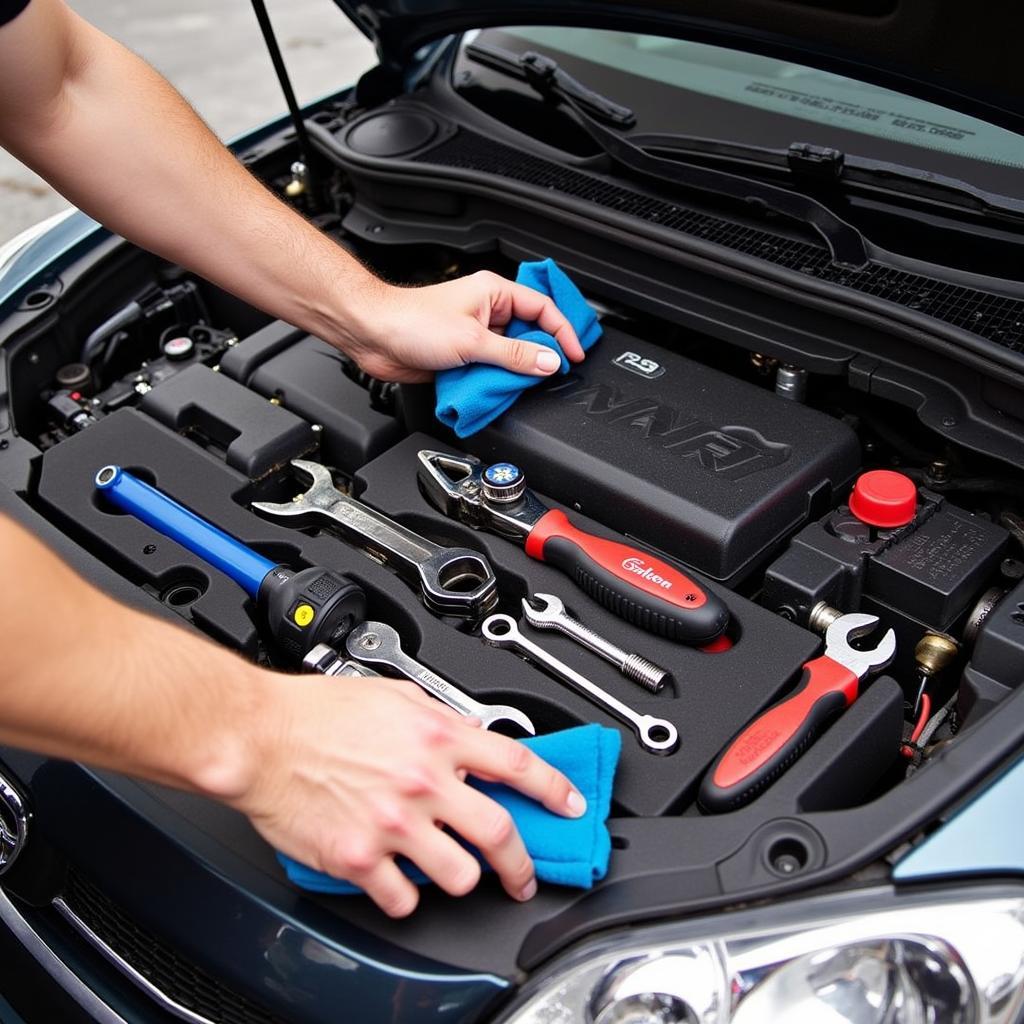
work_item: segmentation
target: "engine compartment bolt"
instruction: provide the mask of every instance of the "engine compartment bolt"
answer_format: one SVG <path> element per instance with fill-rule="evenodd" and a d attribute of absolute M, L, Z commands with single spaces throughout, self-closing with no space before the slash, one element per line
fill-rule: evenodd
<path fill-rule="evenodd" d="M 823 635 L 832 623 L 844 613 L 824 601 L 820 601 L 811 608 L 808 617 L 808 628 L 812 631 Z"/>
<path fill-rule="evenodd" d="M 932 461 L 928 468 L 928 475 L 932 483 L 937 484 L 943 484 L 949 482 L 949 463 L 943 459 Z"/>

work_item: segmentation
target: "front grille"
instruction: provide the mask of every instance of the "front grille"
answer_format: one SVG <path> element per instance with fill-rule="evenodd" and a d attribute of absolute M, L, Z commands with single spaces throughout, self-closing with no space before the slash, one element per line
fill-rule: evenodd
<path fill-rule="evenodd" d="M 455 135 L 415 158 L 417 162 L 480 172 L 573 197 L 685 234 L 710 241 L 736 251 L 800 273 L 903 306 L 1017 351 L 1024 351 L 1024 301 L 957 285 L 900 270 L 872 261 L 858 271 L 833 265 L 827 247 L 796 240 L 679 205 L 515 149 L 462 128 Z"/>
<path fill-rule="evenodd" d="M 163 941 L 137 925 L 92 882 L 71 868 L 63 895 L 64 903 L 101 942 L 165 996 L 169 1001 L 217 1024 L 284 1024 L 281 1020 L 248 999 L 226 987 L 205 971 L 186 960 Z"/>

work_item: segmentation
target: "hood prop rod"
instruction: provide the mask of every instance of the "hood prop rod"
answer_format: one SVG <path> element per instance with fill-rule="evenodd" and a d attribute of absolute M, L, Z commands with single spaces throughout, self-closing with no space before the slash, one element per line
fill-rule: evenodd
<path fill-rule="evenodd" d="M 306 168 L 307 180 L 311 182 L 313 177 L 311 157 L 312 149 L 306 128 L 276 36 L 264 0 L 250 0 L 277 77 L 284 95 L 296 136 L 300 157 Z"/>

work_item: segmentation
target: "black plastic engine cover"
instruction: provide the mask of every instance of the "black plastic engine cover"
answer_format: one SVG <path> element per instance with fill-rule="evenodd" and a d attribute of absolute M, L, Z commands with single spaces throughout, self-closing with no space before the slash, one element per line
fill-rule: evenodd
<path fill-rule="evenodd" d="M 568 376 L 548 381 L 527 393 L 491 427 L 462 443 L 486 461 L 510 460 L 521 465 L 534 488 L 725 583 L 736 584 L 792 532 L 823 511 L 858 470 L 861 455 L 855 434 L 847 425 L 814 410 L 610 328 L 596 347 Z"/>

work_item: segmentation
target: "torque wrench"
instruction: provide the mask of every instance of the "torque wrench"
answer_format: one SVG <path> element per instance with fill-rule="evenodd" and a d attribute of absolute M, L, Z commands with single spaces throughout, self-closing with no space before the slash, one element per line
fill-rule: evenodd
<path fill-rule="evenodd" d="M 535 735 L 535 728 L 527 715 L 514 707 L 502 705 L 489 705 L 478 701 L 404 652 L 397 631 L 382 622 L 363 622 L 351 631 L 346 640 L 346 650 L 351 657 L 365 664 L 387 667 L 409 679 L 462 715 L 475 717 L 481 720 L 485 729 L 500 721 L 510 721 L 531 735 Z"/>
<path fill-rule="evenodd" d="M 648 631 L 688 644 L 703 645 L 717 638 L 728 625 L 729 613 L 723 602 L 677 568 L 659 558 L 627 544 L 598 537 L 576 528 L 562 511 L 546 507 L 526 485 L 524 473 L 511 463 L 501 462 L 486 466 L 474 457 L 423 450 L 418 454 L 418 476 L 427 498 L 446 515 L 523 544 L 528 556 L 552 564 L 570 576 L 586 593 L 624 619 Z"/>
<path fill-rule="evenodd" d="M 569 614 L 560 598 L 550 594 L 536 593 L 530 598 L 523 598 L 522 603 L 524 618 L 534 628 L 542 630 L 555 630 L 568 636 L 617 667 L 623 675 L 654 693 L 661 692 L 671 674 L 640 655 L 626 651 L 606 639 Z M 540 603 L 539 609 L 534 602 Z"/>
<path fill-rule="evenodd" d="M 494 614 L 485 619 L 481 626 L 483 638 L 494 646 L 516 650 L 537 665 L 546 669 L 554 676 L 633 728 L 641 745 L 651 753 L 668 754 L 678 745 L 678 732 L 674 724 L 667 720 L 639 713 L 522 635 L 514 618 L 504 614 Z"/>
<path fill-rule="evenodd" d="M 320 566 L 297 571 L 274 563 L 126 470 L 113 465 L 102 468 L 95 477 L 95 486 L 112 504 L 177 542 L 234 580 L 254 599 L 279 652 L 295 663 L 317 644 L 337 642 L 365 615 L 365 596 L 363 590 L 345 576 Z"/>
<path fill-rule="evenodd" d="M 874 648 L 867 650 L 854 649 L 849 642 L 873 631 L 879 622 L 878 616 L 862 613 L 851 613 L 838 616 L 826 630 L 824 654 L 804 664 L 801 679 L 793 692 L 763 712 L 739 733 L 719 756 L 703 780 L 699 794 L 699 802 L 707 811 L 726 811 L 740 807 L 772 784 L 858 695 L 861 681 L 870 674 L 880 672 L 892 662 L 896 647 L 894 630 L 889 629 Z"/>
<path fill-rule="evenodd" d="M 252 508 L 271 518 L 290 520 L 298 527 L 326 519 L 347 538 L 390 567 L 420 590 L 425 605 L 436 614 L 478 619 L 495 606 L 497 599 L 497 581 L 489 564 L 483 556 L 469 548 L 443 547 L 424 538 L 361 502 L 337 490 L 328 469 L 319 463 L 293 459 L 292 466 L 311 481 L 306 491 L 287 503 L 254 502 Z"/>

